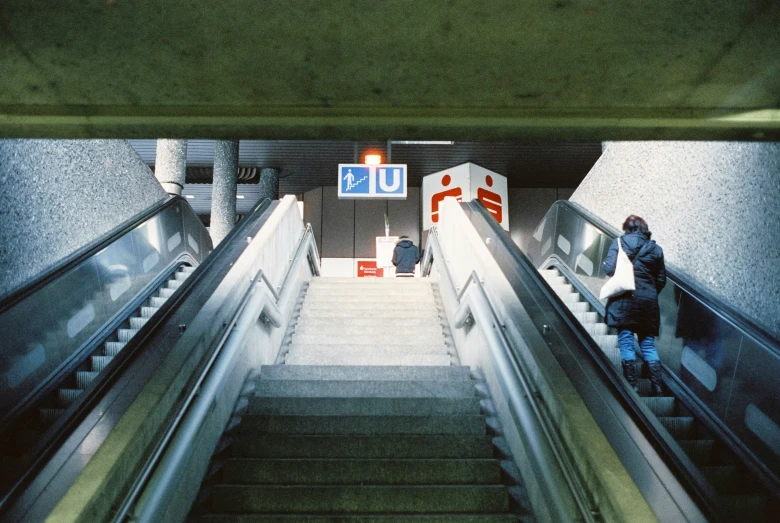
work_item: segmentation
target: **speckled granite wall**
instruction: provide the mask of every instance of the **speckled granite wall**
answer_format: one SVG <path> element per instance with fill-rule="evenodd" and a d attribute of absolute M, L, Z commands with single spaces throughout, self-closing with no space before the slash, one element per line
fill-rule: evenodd
<path fill-rule="evenodd" d="M 682 270 L 780 337 L 780 144 L 731 142 L 610 142 L 599 160 L 570 199 L 619 228 L 627 215 L 636 213 L 647 220 L 654 237 L 664 249 L 667 262 Z"/>
<path fill-rule="evenodd" d="M 6 295 L 69 255 L 167 196 L 148 167 L 124 140 L 0 140 L 0 296 Z"/>

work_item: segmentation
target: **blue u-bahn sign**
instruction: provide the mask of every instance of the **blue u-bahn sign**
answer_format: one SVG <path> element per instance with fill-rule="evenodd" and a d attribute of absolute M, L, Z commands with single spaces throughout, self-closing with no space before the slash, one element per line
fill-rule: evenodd
<path fill-rule="evenodd" d="M 393 199 L 407 199 L 407 164 L 382 164 L 378 165 L 356 164 L 339 164 L 339 174 L 338 197 L 358 199 L 362 198 Z"/>

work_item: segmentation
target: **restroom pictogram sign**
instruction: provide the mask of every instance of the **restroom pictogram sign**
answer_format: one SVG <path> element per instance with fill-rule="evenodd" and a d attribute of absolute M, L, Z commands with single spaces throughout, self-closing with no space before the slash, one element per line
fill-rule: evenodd
<path fill-rule="evenodd" d="M 454 197 L 459 201 L 479 200 L 502 227 L 508 231 L 508 189 L 506 177 L 472 163 L 467 163 L 423 177 L 423 229 L 427 230 L 434 224 L 439 223 L 441 206 L 444 199 L 448 197 Z"/>

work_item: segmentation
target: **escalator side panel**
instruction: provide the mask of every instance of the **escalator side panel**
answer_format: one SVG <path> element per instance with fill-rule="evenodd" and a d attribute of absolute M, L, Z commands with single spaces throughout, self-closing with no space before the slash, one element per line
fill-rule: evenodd
<path fill-rule="evenodd" d="M 711 419 L 738 450 L 744 454 L 777 490 L 780 464 L 780 394 L 772 382 L 780 373 L 780 346 L 764 332 L 724 304 L 700 289 L 698 285 L 667 267 L 669 278 L 666 286 L 659 296 L 661 315 L 661 331 L 656 343 L 662 363 L 693 403 L 689 405 Z M 591 297 L 596 297 L 607 278 L 601 265 L 602 256 L 617 233 L 569 202 L 556 202 L 528 242 L 528 256 L 537 268 L 560 264 L 573 273 Z M 601 244 L 600 257 L 593 249 L 598 240 Z M 604 306 L 595 299 L 588 299 L 597 308 Z M 593 268 L 592 275 L 583 270 L 583 265 Z"/>
<path fill-rule="evenodd" d="M 0 427 L 16 416 L 19 407 L 27 404 L 61 367 L 67 366 L 103 334 L 103 327 L 119 315 L 164 271 L 185 253 L 183 217 L 193 212 L 183 200 L 171 205 L 79 263 L 47 285 L 36 290 L 0 315 L 0 377 Z M 201 254 L 191 257 L 197 261 L 206 255 L 210 247 L 199 233 L 197 247 Z"/>

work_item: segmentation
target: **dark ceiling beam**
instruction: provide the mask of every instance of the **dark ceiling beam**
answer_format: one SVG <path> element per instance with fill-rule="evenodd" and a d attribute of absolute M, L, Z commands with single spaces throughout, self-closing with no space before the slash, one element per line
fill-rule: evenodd
<path fill-rule="evenodd" d="M 92 1 L 6 0 L 0 3 L 0 137 L 61 137 L 398 140 L 551 140 L 588 141 L 650 139 L 780 140 L 780 30 L 780 2 L 773 0 L 656 0 L 652 2 L 611 2 L 599 0 L 516 0 L 425 2 L 409 0 L 284 0 L 212 2 L 97 0 Z"/>

